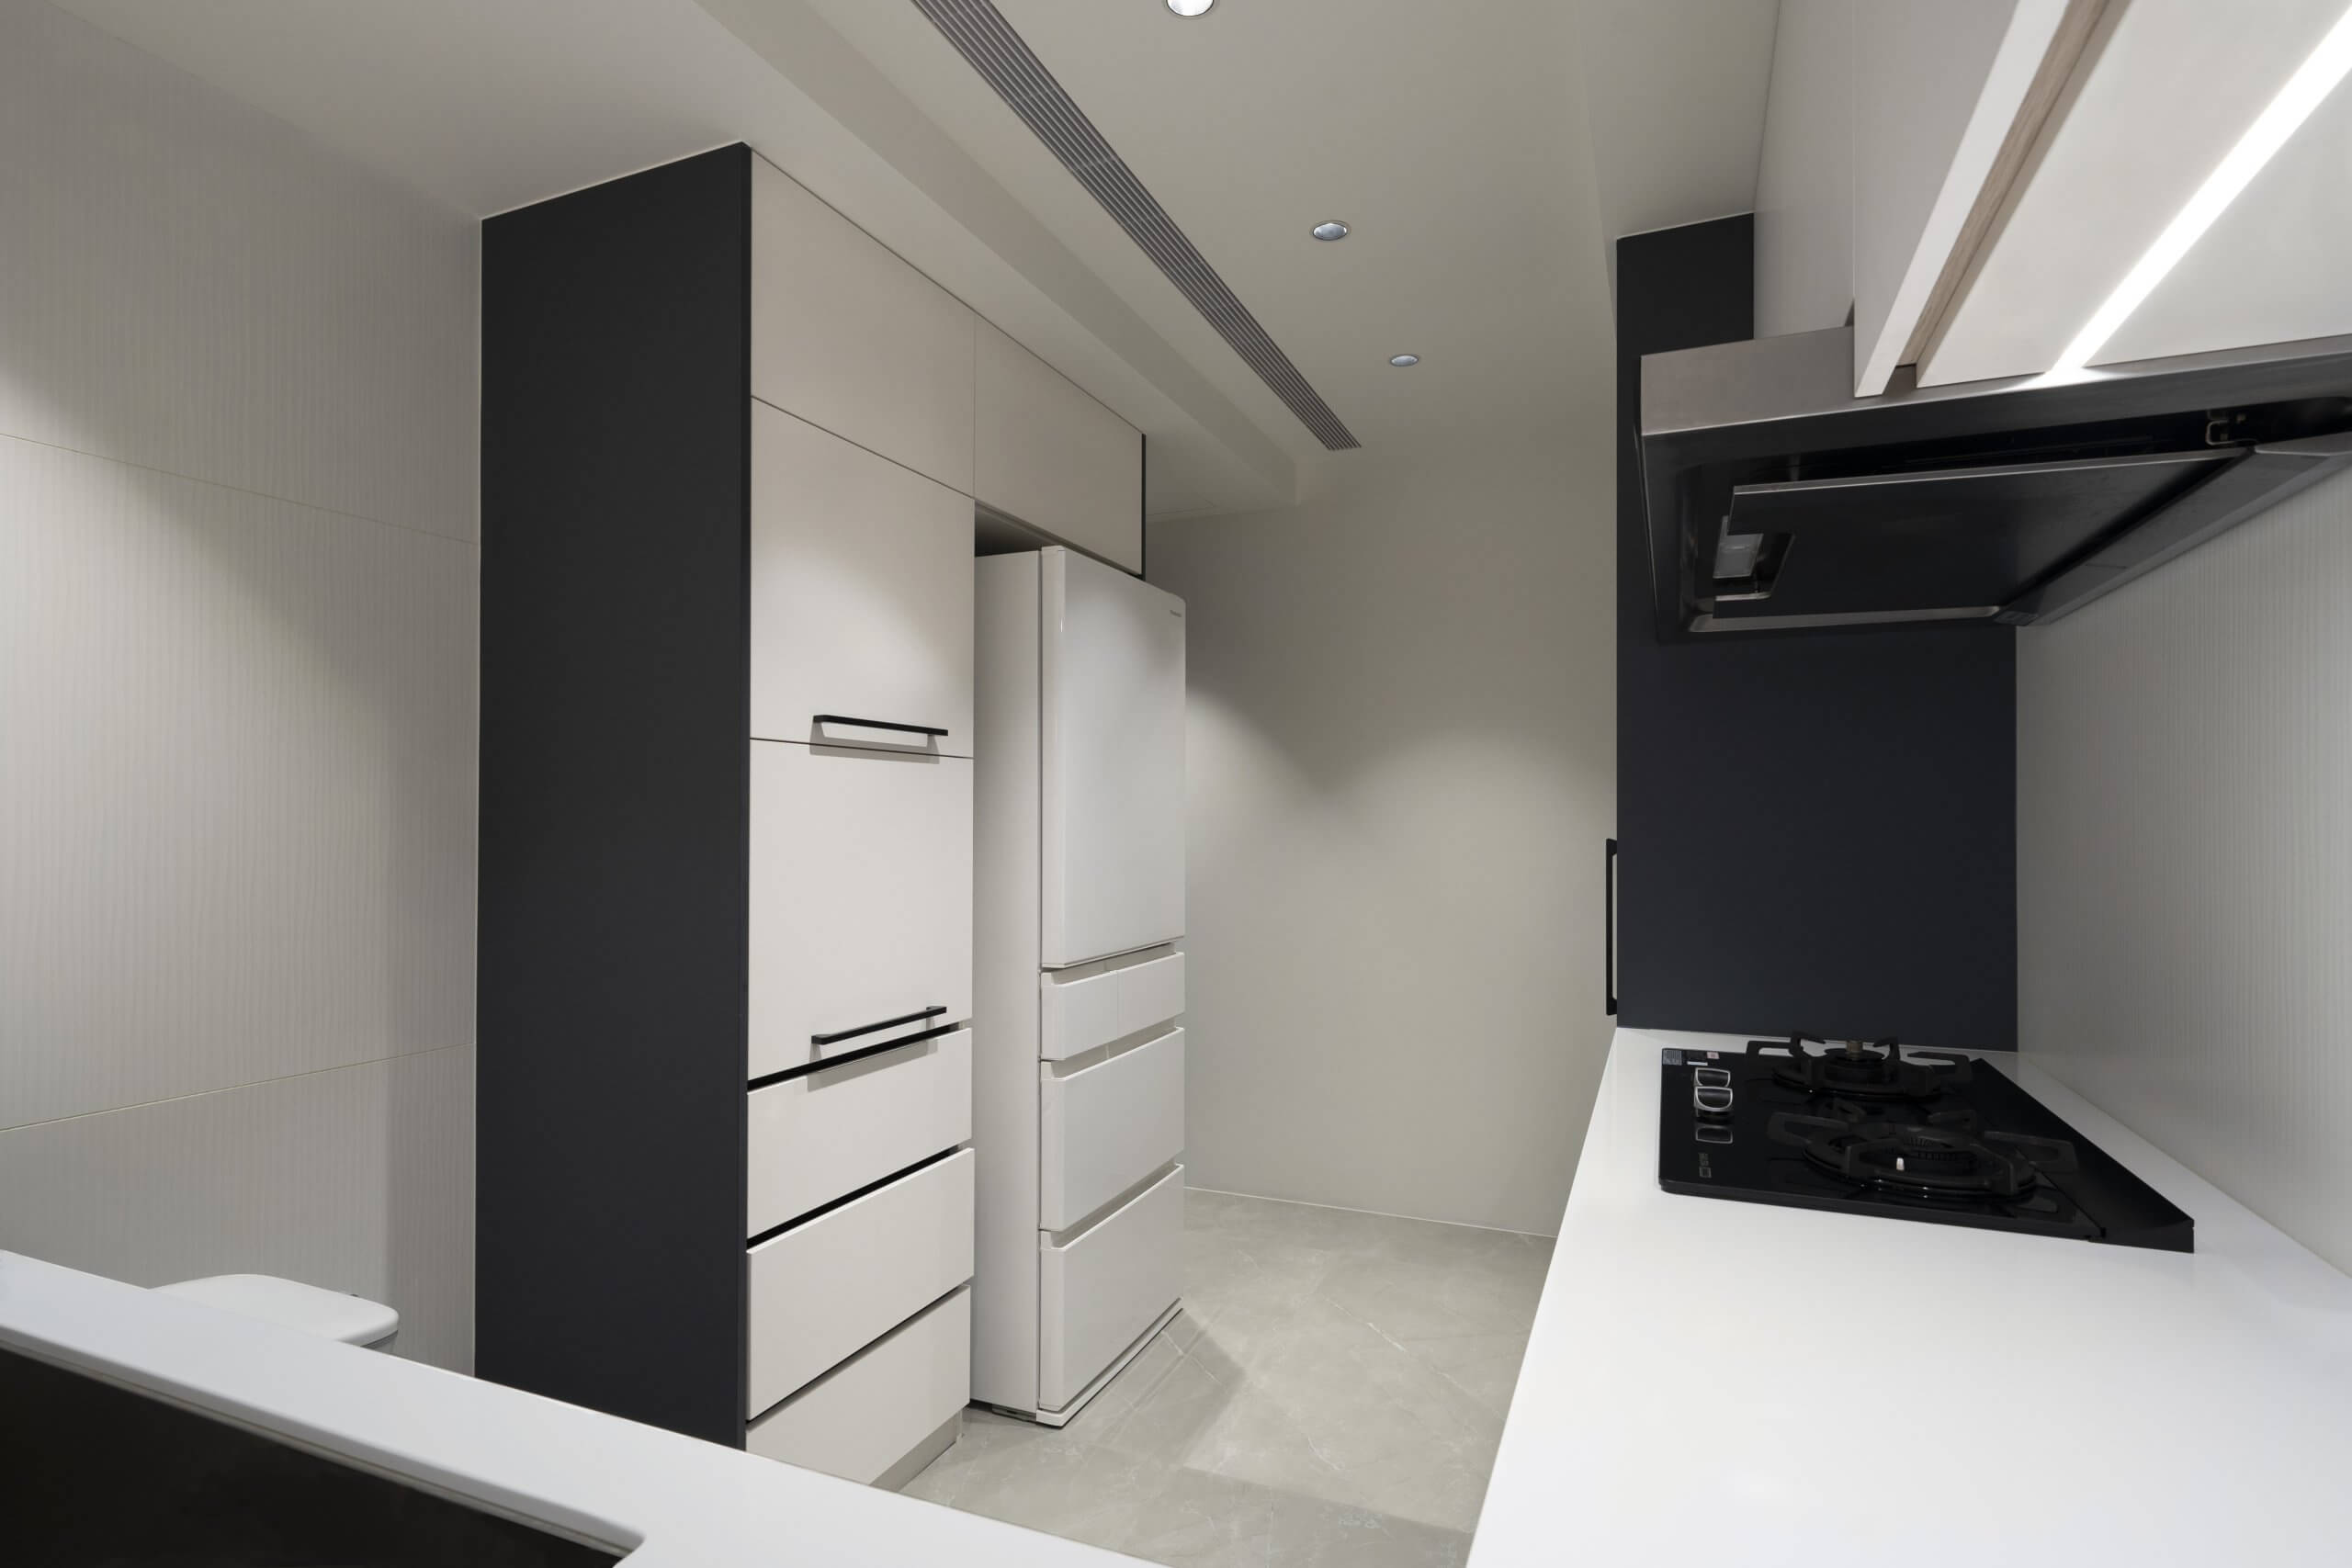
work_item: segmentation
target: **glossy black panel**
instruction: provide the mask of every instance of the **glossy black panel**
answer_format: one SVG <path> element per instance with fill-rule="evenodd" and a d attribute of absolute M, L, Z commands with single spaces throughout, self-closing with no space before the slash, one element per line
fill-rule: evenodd
<path fill-rule="evenodd" d="M 578 1543 L 197 1414 L 9 1352 L 0 1351 L 0 1487 L 7 1501 L 0 1525 L 0 1560 L 34 1568 L 276 1568 L 334 1563 L 357 1568 L 599 1568 L 620 1560 L 617 1553 Z"/>

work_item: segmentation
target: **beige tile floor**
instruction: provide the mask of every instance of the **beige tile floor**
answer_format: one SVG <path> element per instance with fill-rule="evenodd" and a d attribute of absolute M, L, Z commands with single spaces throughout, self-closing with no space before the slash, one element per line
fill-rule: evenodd
<path fill-rule="evenodd" d="M 1464 1562 L 1551 1250 L 1548 1239 L 1195 1190 L 1188 1194 L 1185 1311 L 1067 1427 L 1057 1430 L 970 1410 L 960 1442 L 906 1487 L 908 1495 L 1170 1564 L 1432 1568 Z"/>

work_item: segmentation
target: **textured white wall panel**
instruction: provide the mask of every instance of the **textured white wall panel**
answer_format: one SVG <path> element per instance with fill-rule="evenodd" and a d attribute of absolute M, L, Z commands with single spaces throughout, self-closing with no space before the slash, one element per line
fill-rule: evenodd
<path fill-rule="evenodd" d="M 2334 1263 L 2352 1270 L 2352 630 L 2340 604 L 2352 577 L 2352 477 L 2341 477 L 2290 500 L 2196 553 L 2018 641 L 2020 1000 L 2021 1047 L 2041 1066 Z"/>
<path fill-rule="evenodd" d="M 472 538 L 477 532 L 479 225 L 322 148 L 295 130 L 94 28 L 41 4 L 0 5 L 0 431 L 343 512 Z"/>
<path fill-rule="evenodd" d="M 322 149 L 287 127 L 48 6 L 0 0 L 0 1246 L 145 1283 L 224 1270 L 272 1271 L 387 1300 L 404 1314 L 403 1350 L 456 1368 L 471 1359 L 472 1042 L 478 611 L 478 225 Z"/>
<path fill-rule="evenodd" d="M 390 1303 L 403 1321 L 392 1348 L 414 1359 L 464 1371 L 471 1365 L 473 1134 L 473 1050 L 463 1046 L 0 1133 L 0 1247 L 147 1286 L 222 1272 L 269 1272 Z"/>
<path fill-rule="evenodd" d="M 478 551 L 462 541 L 332 514 L 0 435 L 0 1127 L 469 1042 L 471 1038 Z"/>

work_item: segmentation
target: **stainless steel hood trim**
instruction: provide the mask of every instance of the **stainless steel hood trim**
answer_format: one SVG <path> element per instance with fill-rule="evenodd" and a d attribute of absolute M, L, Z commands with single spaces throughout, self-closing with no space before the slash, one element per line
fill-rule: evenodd
<path fill-rule="evenodd" d="M 2000 614 L 2001 606 L 1971 606 L 1926 608 L 1884 612 L 1861 612 L 1771 616 L 1719 617 L 1702 613 L 1692 616 L 1689 629 L 1695 633 L 1828 628 L 1833 627 L 1989 619 Z"/>
<path fill-rule="evenodd" d="M 2352 360 L 2352 334 L 2136 361 L 2058 373 L 1920 388 L 1913 367 L 1900 367 L 1884 394 L 1858 398 L 1852 391 L 1852 327 L 1845 326 L 1815 332 L 1706 345 L 1643 356 L 1641 370 L 1642 435 L 1647 438 L 1796 420 L 2037 394 L 2089 394 L 2101 401 L 2139 383 L 2211 374 L 2234 380 L 2230 372 L 2253 371 L 2267 376 L 2306 361 Z"/>
<path fill-rule="evenodd" d="M 1636 444 L 1655 623 L 1661 637 L 1959 618 L 1859 607 L 1831 624 L 1815 612 L 1801 617 L 1714 616 L 1703 584 L 1690 576 L 1690 549 L 1712 556 L 1721 514 L 1707 519 L 1706 540 L 1684 540 L 1690 488 L 1706 474 L 1835 452 L 1849 475 L 1883 450 L 1888 477 L 1899 471 L 1906 451 L 1982 441 L 1993 452 L 2071 425 L 2126 426 L 2143 421 L 2177 422 L 2237 407 L 2352 401 L 2352 334 L 2142 361 L 2069 373 L 1920 389 L 1906 369 L 1881 397 L 1851 395 L 1851 328 L 1645 355 L 1641 363 L 1642 428 Z M 2240 459 L 2111 538 L 2090 558 L 2075 561 L 1973 619 L 2025 625 L 2053 618 L 2190 549 L 2352 461 L 2352 434 L 2214 446 Z"/>

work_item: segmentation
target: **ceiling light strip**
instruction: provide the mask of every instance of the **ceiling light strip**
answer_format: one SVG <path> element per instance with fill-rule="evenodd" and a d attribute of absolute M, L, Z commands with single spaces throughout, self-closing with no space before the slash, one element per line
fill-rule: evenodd
<path fill-rule="evenodd" d="M 989 0 L 913 0 L 931 20 L 1250 367 L 1329 450 L 1358 449 L 1360 443 L 1147 189 Z"/>

